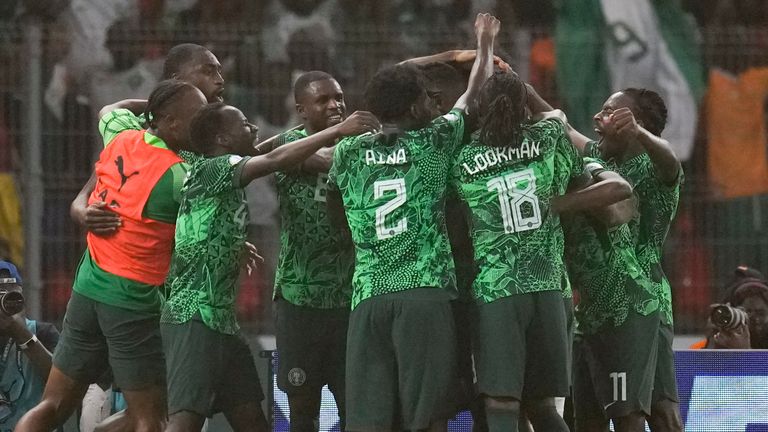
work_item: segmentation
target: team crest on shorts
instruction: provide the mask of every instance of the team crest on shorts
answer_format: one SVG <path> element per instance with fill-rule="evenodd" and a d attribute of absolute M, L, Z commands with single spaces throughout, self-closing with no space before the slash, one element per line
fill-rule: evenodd
<path fill-rule="evenodd" d="M 292 368 L 288 373 L 287 377 L 290 384 L 297 387 L 301 386 L 305 383 L 306 379 L 306 374 L 304 370 L 300 368 Z"/>

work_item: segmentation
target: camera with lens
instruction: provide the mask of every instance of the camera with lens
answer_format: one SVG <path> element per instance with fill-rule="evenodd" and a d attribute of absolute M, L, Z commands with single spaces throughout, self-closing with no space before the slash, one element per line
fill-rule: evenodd
<path fill-rule="evenodd" d="M 734 307 L 727 304 L 717 304 L 712 307 L 710 314 L 710 319 L 713 325 L 722 330 L 733 330 L 743 325 L 747 325 L 748 316 L 745 311 L 740 308 Z"/>
<path fill-rule="evenodd" d="M 0 311 L 5 314 L 9 316 L 15 315 L 23 310 L 24 306 L 24 297 L 22 293 L 17 291 L 12 291 L 0 290 Z"/>

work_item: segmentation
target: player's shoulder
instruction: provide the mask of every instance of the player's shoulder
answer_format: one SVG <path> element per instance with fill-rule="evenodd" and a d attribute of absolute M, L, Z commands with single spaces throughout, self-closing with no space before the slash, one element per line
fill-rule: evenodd
<path fill-rule="evenodd" d="M 299 140 L 299 139 L 306 138 L 308 135 L 305 129 L 301 128 L 302 129 L 292 129 L 284 132 L 279 135 L 276 143 L 276 147 L 284 144 Z"/>
<path fill-rule="evenodd" d="M 543 112 L 534 117 L 535 123 L 529 125 L 528 128 L 530 132 L 541 134 L 552 134 L 565 135 L 566 131 L 567 118 L 562 110 L 553 110 L 551 111 Z"/>

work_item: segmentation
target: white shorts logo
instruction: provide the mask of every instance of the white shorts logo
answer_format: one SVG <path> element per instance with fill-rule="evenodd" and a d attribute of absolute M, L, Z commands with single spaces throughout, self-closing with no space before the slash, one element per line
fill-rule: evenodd
<path fill-rule="evenodd" d="M 296 387 L 301 386 L 305 383 L 306 379 L 306 374 L 304 370 L 300 368 L 293 368 L 288 372 L 288 376 L 287 376 L 289 383 Z"/>

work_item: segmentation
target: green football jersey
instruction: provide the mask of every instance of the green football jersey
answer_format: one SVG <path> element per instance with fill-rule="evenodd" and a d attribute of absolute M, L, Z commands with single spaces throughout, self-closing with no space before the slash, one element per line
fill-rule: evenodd
<path fill-rule="evenodd" d="M 576 313 L 579 331 L 586 334 L 592 334 L 605 324 L 618 326 L 625 322 L 630 310 L 645 316 L 659 310 L 659 303 L 655 287 L 641 267 L 635 253 L 633 238 L 628 223 L 613 227 L 607 227 L 599 220 L 587 213 L 572 213 L 562 215 L 562 223 L 565 236 L 565 257 L 571 282 L 580 295 Z M 604 162 L 589 158 L 589 162 L 597 162 L 605 166 Z"/>
<path fill-rule="evenodd" d="M 663 319 L 668 324 L 673 324 L 671 287 L 661 265 L 664 242 L 677 210 L 684 174 L 681 168 L 677 178 L 671 185 L 664 184 L 657 176 L 652 162 L 647 153 L 643 153 L 619 165 L 612 161 L 608 161 L 608 167 L 621 175 L 631 184 L 638 199 L 638 215 L 628 224 L 632 233 L 636 255 L 641 267 L 655 285 Z M 594 142 L 589 142 L 585 152 L 589 156 L 600 158 L 599 146 Z"/>
<path fill-rule="evenodd" d="M 276 175 L 281 217 L 281 246 L 275 282 L 274 298 L 281 297 L 295 305 L 317 308 L 331 308 L 348 307 L 351 299 L 351 283 L 354 264 L 354 249 L 349 240 L 345 241 L 340 230 L 330 224 L 326 203 L 326 197 L 328 177 L 327 173 L 279 172 Z M 279 137 L 276 147 L 308 136 L 305 130 L 286 132 Z"/>
<path fill-rule="evenodd" d="M 476 134 L 471 145 L 464 146 L 457 155 L 452 170 L 452 184 L 470 210 L 470 230 L 473 242 L 474 256 L 479 272 L 473 284 L 473 295 L 478 302 L 487 303 L 516 294 L 552 290 L 562 290 L 565 272 L 563 260 L 563 235 L 558 215 L 551 213 L 550 201 L 553 197 L 564 194 L 571 179 L 582 172 L 582 160 L 568 139 L 562 122 L 556 119 L 548 119 L 526 127 L 522 144 L 518 147 L 494 147 L 483 145 Z"/>
<path fill-rule="evenodd" d="M 456 294 L 454 267 L 446 232 L 444 210 L 447 181 L 452 156 L 464 132 L 464 113 L 454 110 L 436 119 L 423 129 L 407 131 L 398 136 L 387 136 L 367 134 L 342 140 L 336 147 L 331 170 L 329 174 L 331 184 L 340 191 L 356 252 L 353 282 L 352 309 L 364 300 L 379 295 L 422 287 L 446 289 L 453 298 Z"/>
<path fill-rule="evenodd" d="M 226 334 L 235 334 L 239 329 L 235 312 L 236 290 L 246 238 L 246 227 L 248 219 L 248 210 L 243 189 L 240 180 L 241 171 L 247 159 L 232 154 L 209 158 L 199 158 L 193 162 L 182 190 L 182 200 L 176 225 L 175 248 L 166 287 L 167 298 L 161 316 L 161 322 L 177 324 L 187 322 L 198 312 L 204 323 L 213 330 Z"/>

